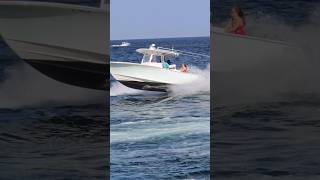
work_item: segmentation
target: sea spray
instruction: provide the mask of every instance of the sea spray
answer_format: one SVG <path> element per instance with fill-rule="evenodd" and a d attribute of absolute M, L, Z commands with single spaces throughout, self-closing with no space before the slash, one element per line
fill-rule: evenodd
<path fill-rule="evenodd" d="M 110 96 L 114 96 L 129 95 L 142 94 L 145 92 L 142 90 L 138 90 L 127 87 L 119 82 L 115 81 L 111 83 L 110 90 Z"/>
<path fill-rule="evenodd" d="M 190 66 L 188 72 L 188 73 L 192 73 L 198 76 L 199 77 L 197 80 L 187 84 L 179 85 L 171 85 L 169 89 L 170 95 L 175 96 L 185 96 L 199 94 L 204 94 L 202 93 L 208 94 L 210 91 L 210 65 L 209 63 L 205 69 L 201 69 L 195 66 Z"/>

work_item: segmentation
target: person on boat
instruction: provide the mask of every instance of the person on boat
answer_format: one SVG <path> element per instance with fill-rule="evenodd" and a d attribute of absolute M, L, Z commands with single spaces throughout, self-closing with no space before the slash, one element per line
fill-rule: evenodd
<path fill-rule="evenodd" d="M 186 73 L 187 71 L 187 65 L 186 64 L 182 64 L 182 66 L 180 70 L 181 72 Z"/>
<path fill-rule="evenodd" d="M 175 70 L 176 69 L 176 65 L 174 64 L 169 60 L 165 61 L 167 62 L 168 65 L 169 63 L 169 70 Z"/>
<path fill-rule="evenodd" d="M 232 8 L 231 13 L 231 18 L 226 27 L 225 28 L 225 32 L 237 34 L 242 35 L 246 35 L 245 27 L 246 23 L 245 21 L 244 14 L 240 7 L 236 6 Z"/>
<path fill-rule="evenodd" d="M 164 62 L 163 61 L 162 66 L 164 69 L 169 69 L 170 65 L 169 66 L 168 62 Z"/>

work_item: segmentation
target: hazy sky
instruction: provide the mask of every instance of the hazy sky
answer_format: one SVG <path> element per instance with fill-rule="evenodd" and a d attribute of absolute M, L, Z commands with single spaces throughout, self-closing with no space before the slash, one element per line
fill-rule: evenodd
<path fill-rule="evenodd" d="M 210 36 L 210 0 L 110 0 L 111 30 L 111 40 L 120 39 L 135 39 L 154 38 L 177 37 L 185 37 L 206 36 Z"/>

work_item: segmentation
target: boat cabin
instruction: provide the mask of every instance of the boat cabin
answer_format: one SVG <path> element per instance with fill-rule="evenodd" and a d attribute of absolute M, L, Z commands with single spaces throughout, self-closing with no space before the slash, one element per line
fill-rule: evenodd
<path fill-rule="evenodd" d="M 163 67 L 163 63 L 166 62 L 166 58 L 179 56 L 179 53 L 176 52 L 172 50 L 169 50 L 161 48 L 156 48 L 155 44 L 151 44 L 149 48 L 142 48 L 135 50 L 138 52 L 143 54 L 143 57 L 141 61 L 141 64 L 146 65 L 158 67 L 162 68 Z M 170 64 L 169 67 L 169 69 L 176 69 L 176 65 L 174 64 Z"/>

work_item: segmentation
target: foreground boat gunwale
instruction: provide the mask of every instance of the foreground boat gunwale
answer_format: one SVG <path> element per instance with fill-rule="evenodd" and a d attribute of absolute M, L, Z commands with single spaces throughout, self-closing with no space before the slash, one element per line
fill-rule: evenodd
<path fill-rule="evenodd" d="M 21 1 L 0 1 L 0 8 L 5 11 L 0 14 L 0 21 L 3 28 L 0 28 L 0 33 L 4 41 L 17 55 L 22 60 L 47 77 L 65 84 L 85 88 L 100 90 L 109 90 L 107 79 L 109 78 L 107 73 L 109 64 L 107 60 L 109 56 L 108 49 L 104 47 L 104 43 L 107 47 L 107 27 L 107 20 L 109 8 L 107 3 L 101 3 L 99 7 L 92 7 L 84 5 L 49 2 Z M 84 32 L 96 36 L 82 39 Z M 84 27 L 84 20 L 91 22 L 91 26 Z M 42 34 L 36 31 L 42 28 Z M 96 33 L 89 33 L 90 28 Z M 100 32 L 106 33 L 100 36 Z M 102 28 L 93 28 L 91 27 L 104 27 Z M 52 25 L 57 28 L 52 29 Z"/>
<path fill-rule="evenodd" d="M 100 13 L 98 12 L 104 13 L 108 11 L 108 9 L 106 5 L 104 8 L 98 7 L 92 7 L 83 5 L 71 4 L 62 3 L 52 2 L 47 2 L 29 1 L 0 1 L 0 6 L 22 6 L 31 7 L 29 6 L 41 7 L 58 8 L 65 9 L 69 9 L 83 11 L 91 12 L 95 12 Z"/>
<path fill-rule="evenodd" d="M 297 48 L 298 46 L 291 43 L 285 42 L 286 41 L 275 40 L 267 39 L 259 37 L 256 37 L 248 35 L 240 35 L 232 33 L 223 32 L 222 28 L 212 27 L 212 33 L 214 34 L 218 34 L 218 35 L 234 37 L 243 39 L 247 39 L 261 41 L 274 44 L 278 44 L 283 45 L 294 48 Z"/>

